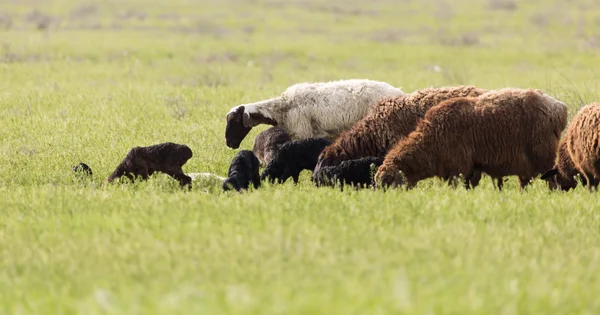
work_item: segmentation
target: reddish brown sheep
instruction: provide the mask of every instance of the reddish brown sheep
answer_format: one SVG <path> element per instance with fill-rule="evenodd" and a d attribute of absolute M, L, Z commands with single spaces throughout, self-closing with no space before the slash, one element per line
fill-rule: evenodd
<path fill-rule="evenodd" d="M 427 110 L 442 101 L 457 97 L 478 96 L 487 91 L 470 85 L 454 87 L 429 88 L 416 91 L 402 96 L 383 98 L 363 119 L 358 122 L 349 130 L 341 134 L 334 143 L 324 149 L 320 155 L 313 173 L 314 180 L 322 167 L 339 165 L 343 161 L 372 156 L 377 157 L 384 157 L 390 148 L 401 139 L 405 137 L 416 128 L 418 121 L 423 118 Z"/>
<path fill-rule="evenodd" d="M 580 174 L 583 185 L 588 187 L 590 191 L 596 189 L 600 181 L 600 103 L 593 103 L 582 107 L 572 120 L 560 144 L 554 168 L 544 174 L 541 178 L 549 181 L 553 186 L 557 186 L 561 189 L 567 191 L 577 186 L 576 176 Z"/>
<path fill-rule="evenodd" d="M 415 131 L 395 145 L 386 156 L 375 177 L 377 184 L 384 186 L 396 186 L 405 184 L 409 188 L 414 187 L 418 181 L 435 176 L 448 180 L 463 174 L 468 181 L 477 170 L 496 178 L 512 175 L 518 175 L 523 189 L 533 177 L 544 172 L 552 167 L 561 132 L 567 125 L 567 105 L 537 90 L 509 88 L 490 92 L 478 97 L 468 97 L 452 99 L 441 103 L 431 108 L 419 123 Z"/>

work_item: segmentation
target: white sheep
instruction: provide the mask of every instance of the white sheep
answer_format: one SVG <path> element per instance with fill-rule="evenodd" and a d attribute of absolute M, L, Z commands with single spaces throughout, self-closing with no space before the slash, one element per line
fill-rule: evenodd
<path fill-rule="evenodd" d="M 192 180 L 205 179 L 213 179 L 223 181 L 227 178 L 211 173 L 187 173 L 186 175 L 190 177 Z"/>
<path fill-rule="evenodd" d="M 260 124 L 267 124 L 281 127 L 289 134 L 292 140 L 297 140 L 314 137 L 320 137 L 333 140 L 342 132 L 350 128 L 353 124 L 361 119 L 384 97 L 404 95 L 403 91 L 387 83 L 383 82 L 364 79 L 352 79 L 328 82 L 301 83 L 290 86 L 279 96 L 254 103 L 240 105 L 232 108 L 226 116 L 227 124 L 225 134 L 227 146 L 234 149 L 239 148 L 241 142 L 253 127 Z"/>

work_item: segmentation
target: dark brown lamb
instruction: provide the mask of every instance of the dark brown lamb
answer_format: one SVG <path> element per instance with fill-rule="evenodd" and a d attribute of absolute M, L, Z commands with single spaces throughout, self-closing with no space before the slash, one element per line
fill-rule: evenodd
<path fill-rule="evenodd" d="M 468 181 L 476 171 L 484 172 L 494 178 L 515 175 L 519 177 L 523 189 L 533 177 L 544 172 L 552 167 L 561 133 L 567 125 L 567 105 L 537 90 L 508 88 L 487 93 L 479 97 L 458 98 L 442 102 L 429 110 L 415 131 L 395 145 L 386 156 L 375 177 L 377 185 L 388 186 L 406 185 L 410 189 L 419 181 L 431 177 L 438 177 L 447 180 L 463 175 Z"/>
<path fill-rule="evenodd" d="M 383 99 L 361 120 L 354 124 L 352 128 L 339 136 L 334 143 L 324 149 L 319 158 L 313 174 L 315 177 L 322 167 L 339 165 L 343 161 L 372 156 L 377 157 L 384 157 L 391 147 L 415 129 L 419 120 L 423 117 L 428 109 L 447 99 L 458 97 L 473 96 L 478 96 L 487 91 L 470 85 L 454 87 L 428 88 L 397 97 L 388 97 Z"/>
<path fill-rule="evenodd" d="M 542 177 L 562 190 L 567 191 L 577 186 L 577 182 L 576 177 L 580 176 L 583 185 L 587 187 L 590 191 L 596 189 L 600 181 L 600 103 L 592 103 L 581 108 L 577 114 L 573 117 L 565 135 L 561 141 L 557 156 L 556 163 L 553 169 L 545 173 Z"/>
<path fill-rule="evenodd" d="M 291 138 L 287 132 L 281 127 L 276 126 L 267 129 L 264 131 L 258 134 L 255 140 L 253 148 L 253 152 L 258 159 L 261 165 L 266 165 L 273 159 L 277 152 L 281 147 L 285 143 L 291 141 Z"/>
<path fill-rule="evenodd" d="M 192 151 L 188 146 L 169 142 L 159 144 L 145 147 L 135 147 L 131 149 L 123 160 L 116 168 L 112 174 L 105 180 L 107 184 L 123 176 L 127 177 L 132 181 L 138 176 L 145 180 L 155 172 L 163 172 L 179 181 L 181 186 L 187 185 L 191 188 L 192 179 L 183 172 L 182 167 L 193 155 Z"/>

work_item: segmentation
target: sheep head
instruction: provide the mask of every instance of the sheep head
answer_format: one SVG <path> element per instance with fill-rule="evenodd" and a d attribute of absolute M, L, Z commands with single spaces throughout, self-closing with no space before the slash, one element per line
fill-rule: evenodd
<path fill-rule="evenodd" d="M 541 179 L 547 181 L 550 189 L 553 190 L 560 188 L 560 190 L 567 191 L 574 188 L 578 185 L 577 180 L 573 177 L 565 176 L 556 165 L 554 168 L 544 173 L 541 177 Z M 583 178 L 582 181 L 586 181 Z"/>
<path fill-rule="evenodd" d="M 335 182 L 335 175 L 332 174 L 334 174 L 335 166 L 326 166 L 322 168 L 316 173 L 311 177 L 311 181 L 315 184 L 316 187 L 325 186 L 329 185 Z"/>
<path fill-rule="evenodd" d="M 413 185 L 408 185 L 407 180 L 403 173 L 396 168 L 383 165 L 381 165 L 374 177 L 373 182 L 373 186 L 377 188 L 383 188 L 385 189 L 390 187 L 395 188 L 400 187 L 405 185 L 408 187 Z"/>
<path fill-rule="evenodd" d="M 227 123 L 225 132 L 226 144 L 229 148 L 235 149 L 239 148 L 241 142 L 251 130 L 253 125 L 249 114 L 245 112 L 245 106 L 238 106 L 229 112 L 226 117 Z"/>
<path fill-rule="evenodd" d="M 228 178 L 222 183 L 222 187 L 223 191 L 227 191 L 234 190 L 239 192 L 240 191 L 243 189 L 242 185 L 238 182 L 236 178 Z"/>
<path fill-rule="evenodd" d="M 344 149 L 336 144 L 332 144 L 324 148 L 322 152 L 319 154 L 316 165 L 313 171 L 313 179 L 316 179 L 317 175 L 321 170 L 323 168 L 329 166 L 335 166 L 339 165 L 343 161 L 349 159 Z"/>

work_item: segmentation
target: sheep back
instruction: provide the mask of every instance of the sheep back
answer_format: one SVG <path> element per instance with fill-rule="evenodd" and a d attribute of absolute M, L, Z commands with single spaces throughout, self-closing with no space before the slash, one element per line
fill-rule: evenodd
<path fill-rule="evenodd" d="M 290 135 L 293 140 L 315 137 L 320 137 L 332 140 L 338 137 L 340 133 L 350 128 L 357 121 L 363 118 L 369 111 L 382 97 L 403 95 L 403 91 L 385 82 L 363 79 L 351 79 L 327 82 L 303 83 L 292 85 L 281 95 L 285 104 L 278 113 L 280 117 L 277 121 Z"/>

